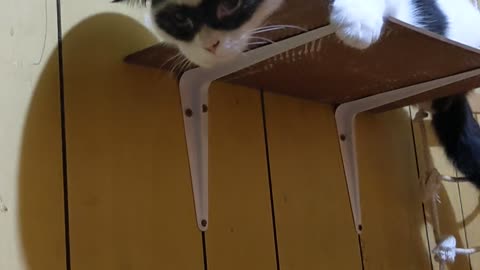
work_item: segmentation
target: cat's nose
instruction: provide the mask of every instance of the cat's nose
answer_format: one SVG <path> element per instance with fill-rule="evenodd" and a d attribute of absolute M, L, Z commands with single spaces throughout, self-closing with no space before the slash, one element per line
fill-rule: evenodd
<path fill-rule="evenodd" d="M 220 44 L 220 42 L 218 39 L 217 41 L 208 47 L 204 48 L 208 51 L 213 54 L 215 53 L 217 49 Z"/>

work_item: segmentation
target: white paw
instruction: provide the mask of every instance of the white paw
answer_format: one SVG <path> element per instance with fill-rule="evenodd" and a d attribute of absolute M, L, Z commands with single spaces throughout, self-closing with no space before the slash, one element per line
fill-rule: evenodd
<path fill-rule="evenodd" d="M 377 41 L 380 37 L 384 21 L 383 20 L 383 11 L 382 7 L 370 6 L 361 3 L 364 1 L 352 0 L 335 0 L 330 17 L 330 23 L 337 27 L 336 34 L 345 44 L 351 47 L 359 49 L 365 49 Z"/>

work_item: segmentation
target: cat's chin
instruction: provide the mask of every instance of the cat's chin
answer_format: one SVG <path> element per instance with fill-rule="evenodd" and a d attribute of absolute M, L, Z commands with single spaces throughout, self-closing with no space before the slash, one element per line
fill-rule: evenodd
<path fill-rule="evenodd" d="M 200 55 L 193 54 L 186 52 L 182 52 L 186 58 L 194 64 L 200 67 L 205 68 L 211 68 L 227 63 L 236 59 L 238 55 L 219 56 L 211 55 L 204 55 L 206 54 Z"/>

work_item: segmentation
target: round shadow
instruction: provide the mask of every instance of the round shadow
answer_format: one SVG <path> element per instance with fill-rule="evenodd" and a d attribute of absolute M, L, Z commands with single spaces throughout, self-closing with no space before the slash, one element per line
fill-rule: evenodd
<path fill-rule="evenodd" d="M 64 73 L 77 72 L 73 70 L 63 70 L 59 60 L 59 51 L 58 47 L 51 52 L 33 91 L 23 132 L 21 151 L 21 157 L 19 161 L 18 214 L 19 230 L 26 268 L 32 270 L 64 270 L 68 261 L 68 218 L 65 218 L 65 207 L 67 203 L 67 189 L 68 161 L 63 160 L 66 155 L 66 144 L 63 138 L 62 111 L 61 98 L 62 94 Z M 83 55 L 84 61 L 90 65 L 96 65 L 96 59 L 105 54 L 104 49 L 108 47 L 125 56 L 155 43 L 155 38 L 141 25 L 136 21 L 126 16 L 112 13 L 105 13 L 88 18 L 71 29 L 62 39 L 64 46 L 63 56 L 74 53 L 85 53 L 85 48 L 89 48 L 88 55 Z M 120 63 L 124 60 L 119 58 L 110 63 L 106 63 L 119 68 L 127 68 Z M 84 74 L 68 74 L 75 76 L 89 76 L 89 71 L 85 70 Z M 62 63 L 68 62 L 69 58 L 64 58 Z M 85 106 L 84 110 L 90 109 Z"/>

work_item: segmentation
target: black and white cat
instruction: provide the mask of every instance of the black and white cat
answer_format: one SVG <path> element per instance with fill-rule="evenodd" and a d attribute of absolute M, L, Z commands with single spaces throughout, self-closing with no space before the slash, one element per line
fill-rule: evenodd
<path fill-rule="evenodd" d="M 149 15 L 155 31 L 163 41 L 176 46 L 187 59 L 200 66 L 211 67 L 234 58 L 243 52 L 252 41 L 251 38 L 268 17 L 279 8 L 284 0 L 149 0 L 115 0 L 112 2 L 122 2 L 137 3 L 149 6 Z"/>
<path fill-rule="evenodd" d="M 157 33 L 165 42 L 175 45 L 191 62 L 204 67 L 211 67 L 234 58 L 247 48 L 253 35 L 265 28 L 260 28 L 267 18 L 282 6 L 283 0 L 150 0 L 149 15 Z M 331 4 L 330 22 L 337 27 L 336 35 L 347 45 L 359 49 L 365 49 L 380 39 L 385 18 L 391 17 L 444 36 L 450 39 L 475 48 L 480 47 L 480 14 L 469 0 L 334 0 Z M 447 155 L 457 168 L 480 189 L 480 128 L 473 116 L 465 95 L 457 95 L 432 101 L 433 121 L 434 127 Z M 113 2 L 123 2 L 147 4 L 147 0 L 113 0 Z"/>

